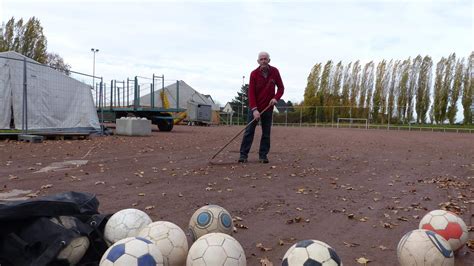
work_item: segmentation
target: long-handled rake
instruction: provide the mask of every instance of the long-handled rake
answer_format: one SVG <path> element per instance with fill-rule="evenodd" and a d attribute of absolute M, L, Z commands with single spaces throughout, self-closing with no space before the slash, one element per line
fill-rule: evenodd
<path fill-rule="evenodd" d="M 253 123 L 257 120 L 255 118 L 251 121 L 240 131 L 231 139 L 216 153 L 210 158 L 209 162 L 210 162 L 219 154 L 234 140 L 243 132 Z M 272 105 L 270 104 L 260 113 L 262 114 L 269 109 Z"/>

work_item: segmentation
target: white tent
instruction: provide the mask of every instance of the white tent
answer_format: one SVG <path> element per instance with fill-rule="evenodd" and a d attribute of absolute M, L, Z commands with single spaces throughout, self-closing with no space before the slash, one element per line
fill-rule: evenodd
<path fill-rule="evenodd" d="M 0 129 L 6 129 L 10 128 L 10 122 L 13 114 L 14 123 L 16 129 L 22 129 L 23 101 L 24 73 L 24 65 L 23 61 L 26 57 L 27 63 L 27 107 L 28 129 L 39 130 L 95 131 L 100 128 L 96 109 L 94 105 L 91 91 L 91 87 L 56 70 L 39 64 L 33 60 L 15 52 L 11 51 L 0 53 Z"/>
<path fill-rule="evenodd" d="M 187 109 L 187 102 L 193 102 L 203 104 L 211 105 L 212 110 L 219 111 L 220 109 L 218 105 L 216 105 L 210 96 L 201 94 L 195 90 L 190 86 L 181 80 L 179 83 L 179 108 Z M 170 108 L 176 108 L 177 94 L 177 84 L 176 82 L 163 88 L 170 104 Z M 154 107 L 162 108 L 162 103 L 160 93 L 163 90 L 161 89 L 154 92 Z M 140 106 L 151 106 L 151 94 L 147 94 L 147 95 L 140 97 Z"/>

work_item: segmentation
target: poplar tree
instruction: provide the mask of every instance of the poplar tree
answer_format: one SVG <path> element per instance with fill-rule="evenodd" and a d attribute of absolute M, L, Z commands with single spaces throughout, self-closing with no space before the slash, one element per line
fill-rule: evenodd
<path fill-rule="evenodd" d="M 430 94 L 432 71 L 432 66 L 433 62 L 429 56 L 424 56 L 420 69 L 420 72 L 418 78 L 418 84 L 416 94 L 416 107 L 415 107 L 417 115 L 417 123 L 426 123 L 427 113 L 430 103 Z"/>
<path fill-rule="evenodd" d="M 474 53 L 473 51 L 469 57 L 465 71 L 463 83 L 463 88 L 462 101 L 464 117 L 463 122 L 465 124 L 471 124 L 472 122 L 472 112 L 470 108 L 471 107 L 474 95 L 474 82 L 473 78 L 474 72 L 473 73 L 474 59 Z"/>
<path fill-rule="evenodd" d="M 463 81 L 464 63 L 464 59 L 458 59 L 457 63 L 456 63 L 454 75 L 453 80 L 453 84 L 449 92 L 449 106 L 447 112 L 447 116 L 448 120 L 451 125 L 455 123 L 455 120 L 458 109 L 457 108 L 457 103 L 462 89 Z"/>
<path fill-rule="evenodd" d="M 442 113 L 441 109 L 442 107 L 443 85 L 443 79 L 445 70 L 445 66 L 446 58 L 442 57 L 438 63 L 437 63 L 435 76 L 434 95 L 434 100 L 432 109 L 433 113 L 432 116 L 432 120 L 433 120 L 438 124 L 442 123 Z"/>

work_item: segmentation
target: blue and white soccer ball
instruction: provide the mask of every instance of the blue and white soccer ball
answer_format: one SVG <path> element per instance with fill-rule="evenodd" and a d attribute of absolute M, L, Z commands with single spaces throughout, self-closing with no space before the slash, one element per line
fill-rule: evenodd
<path fill-rule="evenodd" d="M 233 229 L 233 222 L 230 213 L 225 209 L 217 205 L 208 205 L 202 207 L 195 212 L 192 216 L 189 223 L 189 230 L 191 234 L 192 240 L 195 241 L 206 234 L 211 233 L 222 233 L 232 235 Z"/>
<path fill-rule="evenodd" d="M 153 266 L 164 265 L 163 257 L 157 245 L 151 241 L 141 237 L 130 237 L 120 240 L 110 247 L 109 247 L 102 257 L 100 262 L 100 266 Z"/>
<path fill-rule="evenodd" d="M 325 243 L 317 240 L 302 240 L 290 247 L 289 249 L 283 257 L 282 266 L 298 266 L 311 265 L 334 266 L 341 266 L 343 265 L 341 260 L 337 254 L 334 249 Z"/>
<path fill-rule="evenodd" d="M 397 255 L 400 266 L 417 265 L 434 265 L 447 266 L 454 265 L 454 254 L 450 246 L 449 242 L 440 235 L 432 231 L 421 229 L 417 229 L 409 232 L 404 235 L 398 244 L 397 249 Z"/>

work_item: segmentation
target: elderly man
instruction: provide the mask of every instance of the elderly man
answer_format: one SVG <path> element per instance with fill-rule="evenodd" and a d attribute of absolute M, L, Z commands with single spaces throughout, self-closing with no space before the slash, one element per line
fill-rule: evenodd
<path fill-rule="evenodd" d="M 251 72 L 249 84 L 248 96 L 250 112 L 249 111 L 248 120 L 249 124 L 254 119 L 256 120 L 246 128 L 240 148 L 240 157 L 238 161 L 240 163 L 246 163 L 248 159 L 248 155 L 252 144 L 256 127 L 259 121 L 261 121 L 262 133 L 259 151 L 259 163 L 270 163 L 267 156 L 270 149 L 270 137 L 272 121 L 273 105 L 275 105 L 282 96 L 284 92 L 284 86 L 278 69 L 269 65 L 270 61 L 270 55 L 266 52 L 260 52 L 258 55 L 258 61 L 259 67 Z M 267 106 L 271 106 L 267 110 L 263 111 Z M 278 88 L 275 94 L 275 86 Z"/>

